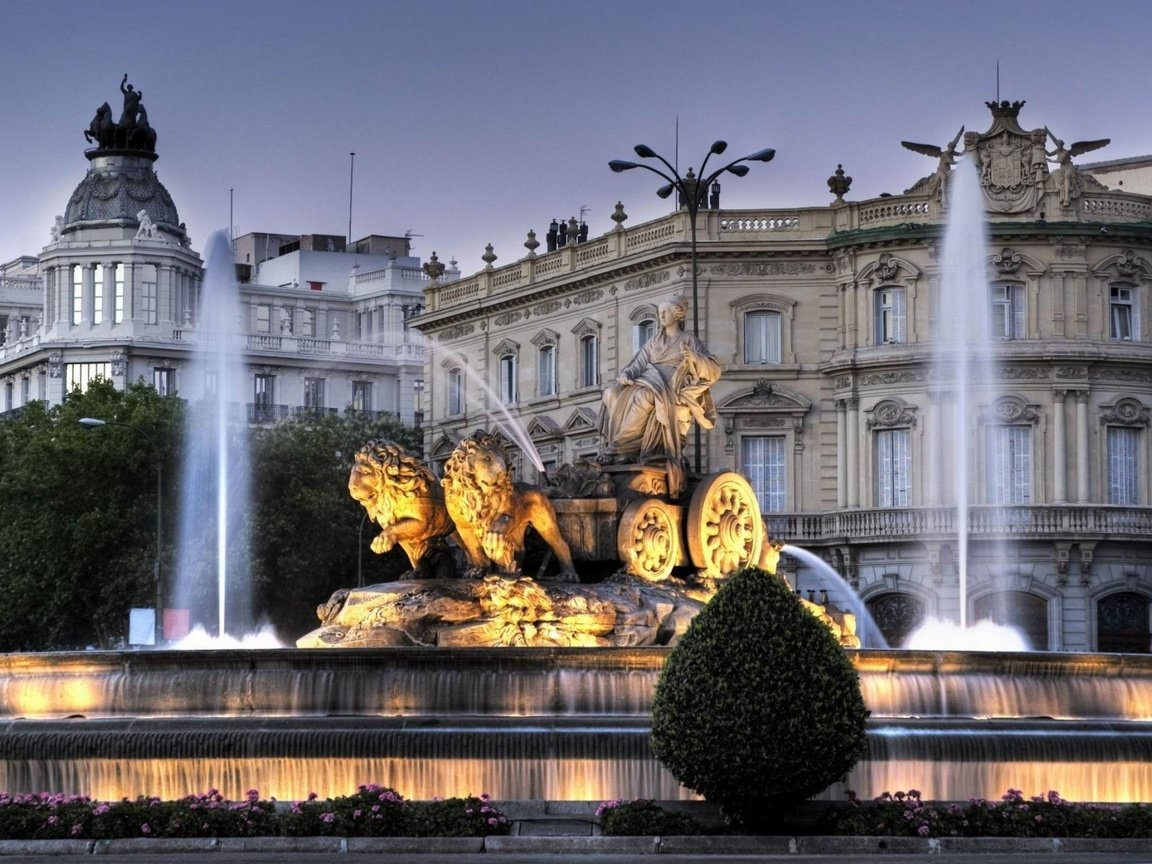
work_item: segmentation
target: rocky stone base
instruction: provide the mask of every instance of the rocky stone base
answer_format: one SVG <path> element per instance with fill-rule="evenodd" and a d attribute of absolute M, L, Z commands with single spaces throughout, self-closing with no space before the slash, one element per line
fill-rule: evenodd
<path fill-rule="evenodd" d="M 552 583 L 495 576 L 473 580 L 410 580 L 339 591 L 317 611 L 324 625 L 297 640 L 297 647 L 363 647 L 424 645 L 463 647 L 627 647 L 674 644 L 715 590 L 671 581 L 654 584 L 616 578 L 597 584 Z"/>

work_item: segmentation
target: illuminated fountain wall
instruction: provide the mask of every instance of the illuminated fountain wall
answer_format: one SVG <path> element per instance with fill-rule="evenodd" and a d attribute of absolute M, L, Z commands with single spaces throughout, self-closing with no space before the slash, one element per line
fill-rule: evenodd
<path fill-rule="evenodd" d="M 486 792 L 500 799 L 590 800 L 688 797 L 651 754 L 648 738 L 651 696 L 669 649 L 465 649 L 407 648 L 345 651 L 246 650 L 0 656 L 0 788 L 12 791 L 61 791 L 112 799 L 146 793 L 175 798 L 214 786 L 237 798 L 253 787 L 282 800 L 350 792 L 365 781 L 387 784 L 414 798 Z M 1071 800 L 1152 801 L 1152 657 L 1131 655 L 977 654 L 863 650 L 853 654 L 870 714 L 868 755 L 845 784 L 865 797 L 912 787 L 936 798 L 997 797 L 1010 787 L 1037 793 L 1055 789 Z M 841 786 L 822 797 L 840 799 Z"/>

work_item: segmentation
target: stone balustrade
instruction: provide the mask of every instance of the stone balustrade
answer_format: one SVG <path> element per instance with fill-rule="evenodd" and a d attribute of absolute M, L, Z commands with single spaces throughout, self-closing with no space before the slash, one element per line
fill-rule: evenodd
<path fill-rule="evenodd" d="M 1152 508 L 1079 505 L 986 506 L 969 508 L 969 536 L 976 539 L 1065 539 L 1070 536 L 1086 539 L 1152 539 Z M 944 540 L 956 537 L 956 510 L 952 506 L 890 509 L 864 509 L 812 514 L 794 513 L 765 514 L 764 519 L 771 535 L 789 543 L 819 545 L 851 538 L 854 544 L 891 542 L 899 539 Z"/>

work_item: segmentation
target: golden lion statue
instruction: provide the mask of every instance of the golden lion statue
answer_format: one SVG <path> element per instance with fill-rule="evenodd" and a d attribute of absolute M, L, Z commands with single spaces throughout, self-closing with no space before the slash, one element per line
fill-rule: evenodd
<path fill-rule="evenodd" d="M 470 576 L 484 575 L 493 567 L 502 574 L 515 575 L 520 573 L 518 560 L 523 551 L 525 534 L 529 526 L 534 528 L 550 548 L 560 563 L 559 578 L 565 581 L 578 581 L 568 546 L 560 533 L 554 508 L 548 498 L 538 490 L 513 482 L 507 455 L 499 439 L 485 431 L 479 431 L 458 444 L 445 465 L 442 483 L 446 508 L 457 529 L 457 538 L 466 551 L 471 567 Z"/>
<path fill-rule="evenodd" d="M 373 551 L 381 555 L 399 544 L 408 556 L 415 577 L 451 575 L 451 562 L 446 555 L 429 555 L 434 551 L 446 551 L 444 538 L 456 530 L 446 508 L 442 489 L 430 469 L 418 458 L 410 454 L 399 444 L 386 440 L 371 440 L 356 453 L 348 484 L 349 492 L 366 509 L 368 516 L 382 529 L 371 545 Z M 450 569 L 444 571 L 445 558 Z"/>

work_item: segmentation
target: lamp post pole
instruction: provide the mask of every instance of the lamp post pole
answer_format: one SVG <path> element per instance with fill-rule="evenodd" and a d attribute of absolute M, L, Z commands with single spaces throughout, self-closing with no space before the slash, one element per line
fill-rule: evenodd
<path fill-rule="evenodd" d="M 724 140 L 716 140 L 702 161 L 699 176 L 690 167 L 686 175 L 681 176 L 673 165 L 649 147 L 640 143 L 634 147 L 635 153 L 642 158 L 659 160 L 665 171 L 647 164 L 622 160 L 611 160 L 608 165 L 613 172 L 619 173 L 636 168 L 648 170 L 665 180 L 666 184 L 656 191 L 659 198 L 668 198 L 674 190 L 679 193 L 680 206 L 688 211 L 692 284 L 693 333 L 698 339 L 700 331 L 697 237 L 697 220 L 700 207 L 712 184 L 723 174 L 730 173 L 738 177 L 744 177 L 750 170 L 746 162 L 770 162 L 775 154 L 774 148 L 766 148 L 728 163 L 709 174 L 705 174 L 710 156 L 723 154 L 728 146 Z M 701 474 L 701 433 L 698 423 L 694 429 L 694 468 L 697 475 Z"/>
<path fill-rule="evenodd" d="M 162 494 L 163 490 L 162 469 L 162 457 L 160 449 L 155 440 L 141 429 L 131 424 L 119 421 L 110 421 L 94 418 L 81 418 L 78 423 L 84 428 L 93 429 L 111 425 L 125 427 L 133 431 L 147 441 L 154 450 L 156 461 L 156 545 L 154 567 L 156 621 L 157 643 L 159 643 L 162 623 L 160 619 L 163 613 L 162 550 Z"/>

